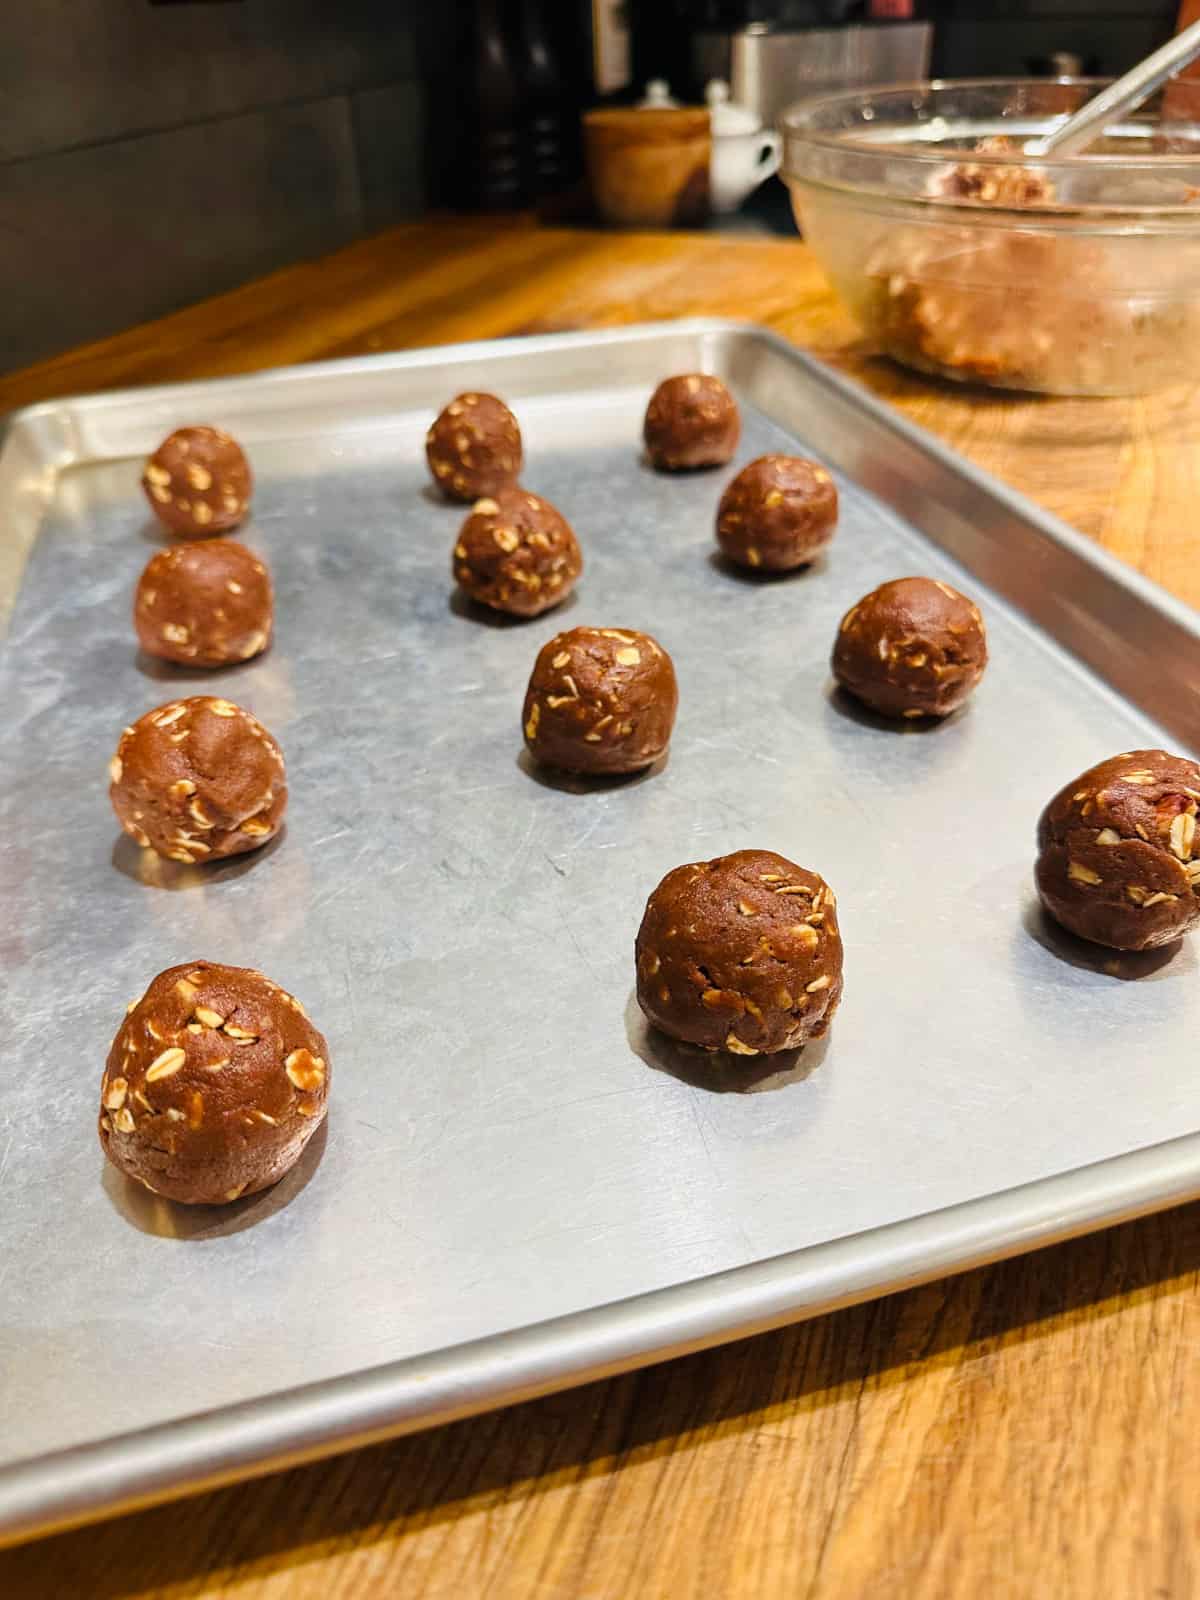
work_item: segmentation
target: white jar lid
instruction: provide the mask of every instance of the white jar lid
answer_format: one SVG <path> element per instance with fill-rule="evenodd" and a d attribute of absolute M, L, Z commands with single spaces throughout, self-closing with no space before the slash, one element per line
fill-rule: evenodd
<path fill-rule="evenodd" d="M 678 109 L 680 103 L 671 96 L 669 83 L 662 79 L 655 79 L 647 82 L 644 96 L 635 109 Z"/>
<path fill-rule="evenodd" d="M 710 110 L 711 130 L 714 137 L 758 132 L 763 124 L 757 114 L 747 107 L 731 101 L 729 84 L 722 79 L 713 79 L 706 86 L 705 97 Z"/>

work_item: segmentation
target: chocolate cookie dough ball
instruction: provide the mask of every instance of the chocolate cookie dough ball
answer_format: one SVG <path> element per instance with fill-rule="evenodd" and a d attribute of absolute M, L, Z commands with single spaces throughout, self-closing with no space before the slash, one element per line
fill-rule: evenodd
<path fill-rule="evenodd" d="M 1046 174 L 1019 164 L 998 163 L 988 160 L 960 164 L 934 173 L 925 185 L 926 193 L 934 196 L 1011 208 L 1046 205 L 1056 200 L 1056 186 Z M 974 148 L 978 155 L 988 157 L 1000 155 L 1021 156 L 1021 143 L 1005 135 L 983 138 Z"/>
<path fill-rule="evenodd" d="M 740 417 L 735 400 L 721 380 L 708 374 L 691 374 L 669 378 L 660 383 L 648 405 L 644 423 L 644 442 L 651 462 L 657 469 L 670 471 L 723 465 L 732 458 L 740 437 Z"/>
<path fill-rule="evenodd" d="M 748 1056 L 792 1049 L 825 1034 L 841 998 L 843 957 L 833 892 L 820 876 L 770 851 L 744 850 L 709 861 L 681 866 L 668 874 L 651 894 L 636 940 L 637 997 L 644 1014 L 664 1033 L 707 1049 Z"/>
<path fill-rule="evenodd" d="M 238 526 L 247 515 L 252 491 L 251 468 L 240 446 L 228 433 L 208 425 L 180 428 L 168 436 L 148 460 L 143 471 L 142 485 L 155 515 L 174 533 L 188 539 L 224 533 Z"/>
<path fill-rule="evenodd" d="M 223 1204 L 276 1183 L 295 1163 L 326 1115 L 329 1078 L 329 1048 L 296 999 L 255 970 L 196 961 L 160 972 L 140 1000 L 132 1003 L 110 1049 L 102 1084 L 99 1137 L 107 1158 L 120 1170 L 158 1195 L 187 1204 Z"/>
<path fill-rule="evenodd" d="M 181 664 L 215 667 L 249 659 L 265 649 L 271 638 L 273 622 L 272 586 L 265 565 L 244 545 L 224 538 L 203 542 L 188 542 L 165 548 L 151 557 L 138 582 L 134 600 L 134 624 L 140 644 L 147 653 Z"/>
<path fill-rule="evenodd" d="M 549 501 L 514 486 L 477 501 L 460 532 L 453 553 L 452 573 L 470 599 L 520 618 L 535 616 L 562 601 L 573 587 L 582 569 L 582 555 L 572 527 Z"/>
<path fill-rule="evenodd" d="M 832 655 L 832 670 L 838 682 L 860 701 L 886 717 L 943 717 L 961 706 L 978 683 L 988 662 L 986 634 L 979 607 L 946 583 L 921 577 L 889 581 L 862 598 L 842 619 Z"/>
<path fill-rule="evenodd" d="M 209 862 L 261 847 L 279 831 L 288 799 L 284 763 L 279 747 L 259 722 L 247 711 L 225 699 L 201 696 L 169 702 L 149 712 L 124 730 L 109 768 L 111 802 L 123 829 L 142 847 L 183 863 Z"/>
<path fill-rule="evenodd" d="M 1151 949 L 1174 941 L 1200 921 L 1200 859 L 1193 859 L 1198 845 L 1196 819 L 1200 796 L 1200 766 L 1193 760 L 1149 748 L 1115 756 L 1082 773 L 1049 802 L 1038 821 L 1036 882 L 1047 912 L 1071 932 L 1102 945 L 1124 950 Z"/>
<path fill-rule="evenodd" d="M 716 531 L 718 543 L 726 556 L 743 566 L 770 571 L 786 571 L 810 563 L 834 536 L 838 513 L 838 494 L 830 474 L 816 462 L 797 457 L 770 455 L 753 460 L 729 484 L 720 500 Z"/>
<path fill-rule="evenodd" d="M 539 651 L 525 696 L 522 725 L 528 750 L 539 763 L 570 772 L 607 775 L 632 773 L 648 767 L 662 755 L 669 742 L 679 699 L 673 664 L 667 652 L 649 635 L 631 630 L 578 627 L 556 635 Z"/>
<path fill-rule="evenodd" d="M 492 495 L 516 483 L 522 466 L 524 449 L 516 417 L 500 399 L 488 393 L 463 393 L 450 402 L 438 416 L 426 436 L 426 457 L 435 482 L 446 498 L 467 502 Z"/>

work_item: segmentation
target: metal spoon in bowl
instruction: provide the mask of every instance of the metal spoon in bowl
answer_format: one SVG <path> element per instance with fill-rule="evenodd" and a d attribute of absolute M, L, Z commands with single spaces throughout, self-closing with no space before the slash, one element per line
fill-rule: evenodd
<path fill-rule="evenodd" d="M 1200 24 L 1198 20 L 1087 102 L 1048 134 L 1024 143 L 1024 154 L 1030 156 L 1070 156 L 1084 148 L 1109 122 L 1138 107 L 1169 79 L 1200 55 Z"/>

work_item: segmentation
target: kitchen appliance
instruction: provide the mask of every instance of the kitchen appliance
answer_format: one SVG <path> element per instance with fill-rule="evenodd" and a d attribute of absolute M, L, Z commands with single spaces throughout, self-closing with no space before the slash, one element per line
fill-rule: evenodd
<path fill-rule="evenodd" d="M 785 111 L 801 99 L 862 85 L 921 80 L 928 76 L 933 40 L 932 23 L 916 21 L 873 25 L 861 24 L 837 27 L 788 28 L 764 22 L 730 30 L 703 29 L 692 35 L 691 68 L 698 83 L 717 78 L 729 82 L 734 100 L 755 112 L 766 126 L 776 126 Z"/>

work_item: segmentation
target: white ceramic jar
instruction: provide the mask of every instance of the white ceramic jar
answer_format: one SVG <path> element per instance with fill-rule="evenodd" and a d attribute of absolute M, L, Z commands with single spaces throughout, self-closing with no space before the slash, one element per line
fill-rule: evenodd
<path fill-rule="evenodd" d="M 706 99 L 710 113 L 712 141 L 711 179 L 711 205 L 714 212 L 724 214 L 736 211 L 749 194 L 780 168 L 782 147 L 779 133 L 763 127 L 755 112 L 731 102 L 729 84 L 715 78 L 706 87 Z"/>

